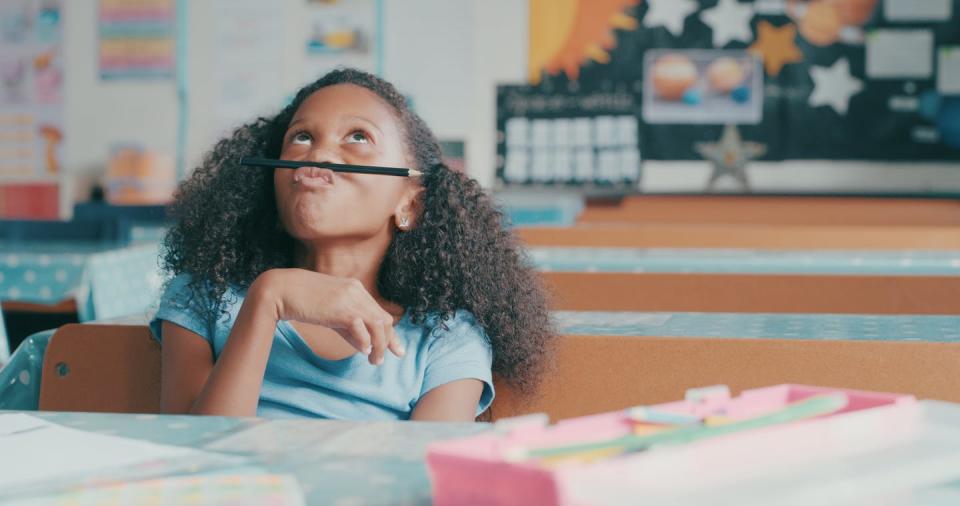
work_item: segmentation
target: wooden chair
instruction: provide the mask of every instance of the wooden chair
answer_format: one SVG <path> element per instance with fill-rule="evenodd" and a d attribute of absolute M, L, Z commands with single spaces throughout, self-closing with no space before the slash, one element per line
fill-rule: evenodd
<path fill-rule="evenodd" d="M 152 337 L 147 326 L 136 325 L 70 324 L 58 329 L 51 338 L 44 357 L 40 391 L 39 406 L 40 410 L 137 413 L 158 413 L 160 408 L 160 347 Z"/>
<path fill-rule="evenodd" d="M 562 336 L 558 341 L 554 368 L 546 378 L 538 397 L 522 397 L 501 381 L 496 381 L 497 397 L 492 409 L 493 419 L 534 412 L 545 412 L 556 419 L 681 398 L 687 388 L 723 383 L 737 390 L 788 382 L 909 393 L 925 398 L 960 402 L 960 379 L 955 370 L 960 360 L 960 343 L 836 341 L 589 336 Z M 39 407 L 43 410 L 141 413 L 154 413 L 159 411 L 159 348 L 145 326 L 77 324 L 61 327 L 50 340 L 44 360 Z"/>

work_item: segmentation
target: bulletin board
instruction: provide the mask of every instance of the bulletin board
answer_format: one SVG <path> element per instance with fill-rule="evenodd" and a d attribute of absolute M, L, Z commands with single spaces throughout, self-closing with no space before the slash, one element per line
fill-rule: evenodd
<path fill-rule="evenodd" d="M 529 93 L 549 97 L 575 87 L 581 94 L 621 86 L 640 94 L 638 145 L 643 160 L 701 160 L 697 146 L 721 138 L 725 125 L 735 124 L 741 138 L 764 145 L 762 160 L 814 159 L 898 161 L 960 161 L 960 0 L 622 0 L 553 2 L 530 0 Z M 762 95 L 757 121 L 719 117 L 689 121 L 650 121 L 649 85 L 655 76 L 694 81 L 713 69 L 699 68 L 692 57 L 683 60 L 684 51 L 731 51 L 756 58 L 758 73 L 745 75 L 761 79 L 750 100 Z M 649 58 L 656 53 L 682 53 L 672 61 Z M 674 97 L 679 103 L 700 100 L 681 91 Z M 671 94 L 663 83 L 658 97 Z"/>
<path fill-rule="evenodd" d="M 64 80 L 62 4 L 55 0 L 12 0 L 0 3 L 0 218 L 55 218 L 59 215 L 60 181 L 64 152 L 64 132 L 63 121 L 64 99 L 63 86 Z"/>
<path fill-rule="evenodd" d="M 507 184 L 533 186 L 572 186 L 625 187 L 635 186 L 640 179 L 640 151 L 638 132 L 639 94 L 624 86 L 587 92 L 567 90 L 546 94 L 535 86 L 501 86 L 498 90 L 498 177 Z"/>

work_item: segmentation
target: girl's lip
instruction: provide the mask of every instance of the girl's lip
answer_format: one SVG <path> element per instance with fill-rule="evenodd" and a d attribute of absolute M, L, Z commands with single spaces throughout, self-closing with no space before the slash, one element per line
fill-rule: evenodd
<path fill-rule="evenodd" d="M 319 186 L 334 186 L 336 178 L 333 170 L 316 167 L 300 167 L 295 170 L 294 175 L 294 183 L 307 185 L 312 187 Z"/>

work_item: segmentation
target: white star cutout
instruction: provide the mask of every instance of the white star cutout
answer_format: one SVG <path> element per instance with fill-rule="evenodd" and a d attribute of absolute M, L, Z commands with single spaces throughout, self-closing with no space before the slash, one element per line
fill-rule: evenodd
<path fill-rule="evenodd" d="M 849 62 L 846 58 L 840 58 L 830 67 L 810 66 L 810 73 L 814 83 L 814 89 L 810 96 L 808 104 L 812 107 L 824 105 L 830 105 L 839 115 L 845 115 L 848 109 L 851 96 L 860 92 L 864 88 L 862 81 L 853 77 L 850 73 Z"/>
<path fill-rule="evenodd" d="M 750 43 L 753 39 L 750 22 L 754 15 L 753 5 L 740 3 L 736 0 L 719 0 L 717 5 L 700 13 L 701 20 L 712 29 L 714 47 L 721 48 L 732 40 Z"/>
<path fill-rule="evenodd" d="M 650 28 L 663 26 L 675 36 L 680 37 L 683 32 L 683 26 L 685 18 L 698 10 L 698 3 L 694 0 L 648 0 L 648 10 L 643 19 L 643 26 Z"/>

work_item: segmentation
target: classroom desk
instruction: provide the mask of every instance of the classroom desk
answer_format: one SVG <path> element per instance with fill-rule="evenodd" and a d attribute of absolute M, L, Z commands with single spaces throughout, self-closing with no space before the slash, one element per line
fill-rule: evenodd
<path fill-rule="evenodd" d="M 76 312 L 80 321 L 109 318 L 143 311 L 156 300 L 162 280 L 158 264 L 159 244 L 155 242 L 139 243 L 121 246 L 98 243 L 45 243 L 0 243 L 0 297 L 6 310 Z"/>
<path fill-rule="evenodd" d="M 45 412 L 27 412 L 44 420 L 80 430 L 170 445 L 187 446 L 233 457 L 231 463 L 210 472 L 227 473 L 268 472 L 295 476 L 307 504 L 431 504 L 431 486 L 425 465 L 426 448 L 433 441 L 467 436 L 490 429 L 490 425 L 404 422 L 347 422 L 312 420 L 272 420 L 245 418 Z M 935 467 L 935 473 L 910 474 L 906 481 L 896 479 L 902 475 L 901 456 L 930 468 L 938 462 L 954 462 L 956 458 L 944 457 L 946 448 L 960 448 L 960 405 L 933 401 L 921 401 L 923 421 L 917 437 L 882 450 L 848 455 L 814 466 L 802 466 L 793 472 L 768 475 L 760 479 L 746 477 L 731 486 L 721 487 L 710 494 L 714 504 L 753 504 L 758 497 L 765 497 L 764 504 L 771 504 L 771 497 L 789 498 L 792 491 L 810 493 L 812 485 L 834 485 L 834 497 L 859 500 L 858 504 L 912 505 L 955 505 L 960 498 L 960 472 L 950 465 Z M 123 470 L 100 477 L 124 479 Z M 885 480 L 882 493 L 878 493 L 877 480 Z"/>
<path fill-rule="evenodd" d="M 553 310 L 677 312 L 756 313 L 803 313 L 960 315 L 960 276 L 903 275 L 739 273 L 603 272 L 542 272 L 541 276 L 551 295 L 550 306 Z"/>
<path fill-rule="evenodd" d="M 245 457 L 246 463 L 238 469 L 245 471 L 254 469 L 295 476 L 305 496 L 307 504 L 430 504 L 431 489 L 424 461 L 427 444 L 437 440 L 468 436 L 489 428 L 486 424 L 462 423 L 376 422 L 354 422 L 184 416 L 107 414 L 51 412 L 25 412 L 71 428 L 165 444 L 191 447 Z M 229 468 L 216 470 L 229 473 Z"/>
<path fill-rule="evenodd" d="M 659 195 L 627 196 L 619 203 L 590 202 L 578 218 L 578 223 L 612 223 L 735 224 L 809 225 L 839 226 L 843 225 L 892 226 L 940 225 L 960 227 L 960 200 L 952 199 L 834 197 L 792 196 Z"/>
<path fill-rule="evenodd" d="M 960 226 L 919 226 L 792 225 L 788 226 L 771 224 L 610 224 L 580 224 L 572 227 L 519 227 L 514 232 L 526 246 L 652 248 L 708 248 L 788 250 L 934 250 L 960 251 Z"/>
<path fill-rule="evenodd" d="M 660 313 L 581 311 L 553 311 L 553 315 L 560 335 L 647 336 L 760 339 L 764 340 L 879 341 L 947 343 L 960 342 L 960 316 L 889 315 L 720 313 Z M 44 355 L 48 344 L 55 330 L 47 330 L 33 335 L 26 339 L 12 356 L 9 364 L 0 371 L 0 409 L 34 410 L 38 408 Z M 138 316 L 110 323 L 143 324 L 143 318 Z"/>
<path fill-rule="evenodd" d="M 539 270 L 559 272 L 650 272 L 693 273 L 862 274 L 960 276 L 960 251 L 801 250 L 702 249 L 533 247 L 528 250 L 531 258 Z"/>

